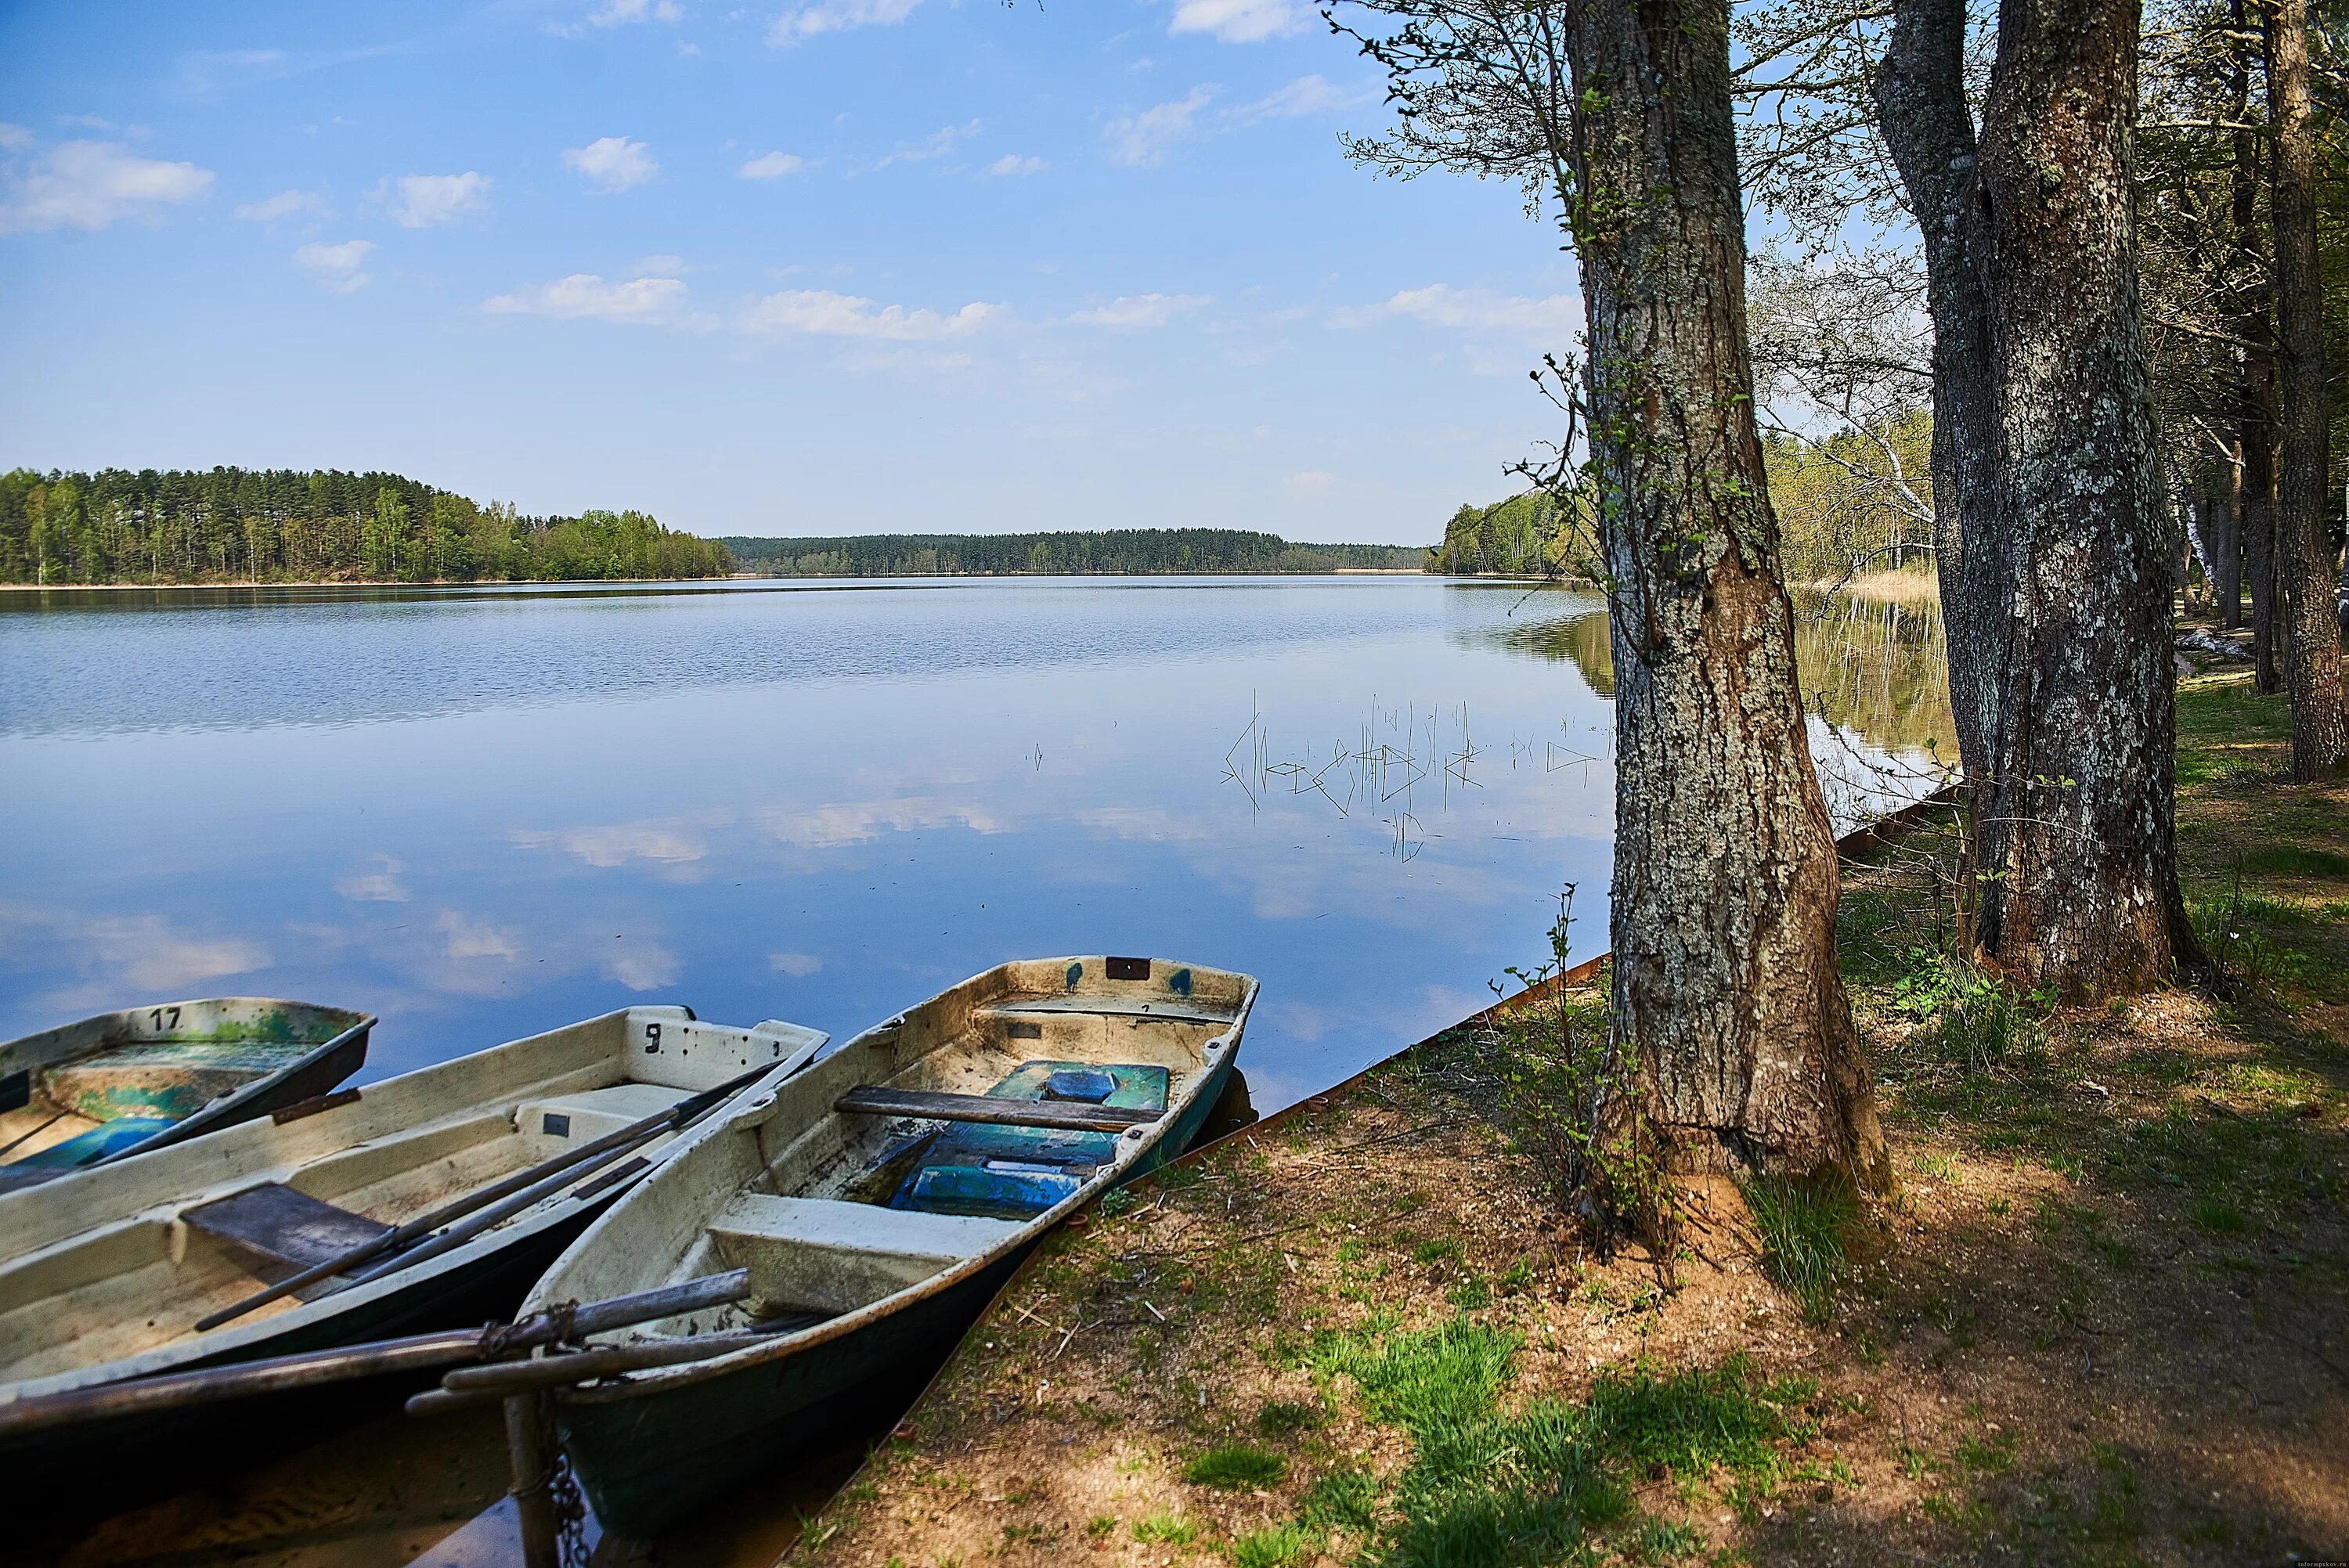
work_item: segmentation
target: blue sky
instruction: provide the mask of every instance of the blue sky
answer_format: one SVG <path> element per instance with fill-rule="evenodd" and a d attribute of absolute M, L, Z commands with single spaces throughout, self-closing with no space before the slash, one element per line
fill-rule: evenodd
<path fill-rule="evenodd" d="M 692 0 L 514 0 L 485 6 L 131 5 L 83 2 L 0 10 L 0 331 L 13 372 L 0 385 L 0 465 L 378 467 L 534 512 L 636 506 L 696 532 L 767 534 L 1199 525 L 1262 527 L 1296 538 L 1430 542 L 1454 505 L 1517 489 L 1503 470 L 1554 429 L 1526 372 L 1572 338 L 1580 316 L 1571 263 L 1513 189 L 1443 177 L 1397 183 L 1347 163 L 1337 136 L 1383 125 L 1377 74 L 1295 0 L 782 0 L 740 7 Z"/>

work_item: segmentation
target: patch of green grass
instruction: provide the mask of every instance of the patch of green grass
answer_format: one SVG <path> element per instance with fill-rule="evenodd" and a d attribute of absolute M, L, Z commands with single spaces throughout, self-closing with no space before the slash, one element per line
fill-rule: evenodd
<path fill-rule="evenodd" d="M 1173 1513 L 1159 1513 L 1137 1521 L 1132 1528 L 1133 1538 L 1139 1542 L 1183 1545 L 1190 1544 L 1196 1538 L 1197 1527 L 1191 1522 Z"/>
<path fill-rule="evenodd" d="M 2336 851 L 2296 844 L 2271 841 L 2252 846 L 2245 851 L 2241 862 L 2244 870 L 2254 874 L 2324 878 L 2349 878 L 2349 856 Z"/>
<path fill-rule="evenodd" d="M 1454 1308 L 1464 1311 L 1481 1309 L 1491 1305 L 1493 1295 L 1490 1284 L 1484 1276 L 1471 1274 L 1455 1282 L 1447 1292 L 1447 1300 Z"/>
<path fill-rule="evenodd" d="M 2230 979 L 2257 990 L 2270 987 L 2287 966 L 2284 951 L 2261 929 L 2258 905 L 2269 902 L 2245 893 L 2241 883 L 2242 863 L 2238 863 L 2226 892 L 2189 899 L 2189 916 L 2196 939 L 2208 957 Z"/>
<path fill-rule="evenodd" d="M 1969 1471 L 1991 1474 L 2001 1473 L 2011 1468 L 2013 1462 L 2015 1441 L 2013 1434 L 2001 1432 L 1962 1437 L 1954 1450 L 1954 1457 L 1961 1467 Z"/>
<path fill-rule="evenodd" d="M 1235 1568 L 1288 1568 L 1318 1547 L 1318 1542 L 1302 1529 L 1291 1523 L 1263 1527 L 1231 1542 L 1231 1558 Z"/>
<path fill-rule="evenodd" d="M 1848 1182 L 1832 1179 L 1803 1181 L 1764 1175 L 1744 1183 L 1744 1193 L 1760 1241 L 1764 1272 L 1798 1301 L 1807 1320 L 1821 1325 L 1831 1316 L 1835 1285 L 1847 1258 L 1847 1237 L 1859 1214 L 1857 1199 Z"/>
<path fill-rule="evenodd" d="M 1184 1470 L 1185 1480 L 1194 1484 L 1232 1491 L 1276 1485 L 1286 1472 L 1286 1462 L 1280 1456 L 1244 1444 L 1230 1444 L 1213 1449 L 1193 1460 Z"/>
<path fill-rule="evenodd" d="M 1462 1317 L 1427 1330 L 1374 1335 L 1324 1335 L 1309 1356 L 1316 1372 L 1350 1380 L 1364 1415 L 1375 1423 L 1403 1428 L 1413 1439 L 1413 1458 L 1383 1500 L 1393 1522 L 1379 1533 L 1375 1556 L 1396 1568 L 1500 1568 L 1501 1564 L 1581 1560 L 1594 1536 L 1634 1517 L 1628 1483 L 1633 1477 L 1702 1479 L 1725 1470 L 1734 1486 L 1767 1492 L 1783 1474 L 1777 1444 L 1812 1430 L 1797 1408 L 1815 1390 L 1800 1379 L 1763 1379 L 1741 1356 L 1713 1368 L 1664 1372 L 1645 1364 L 1601 1373 L 1583 1403 L 1542 1399 L 1514 1414 L 1500 1408 L 1518 1343 L 1515 1336 Z M 1366 1477 L 1336 1483 L 1316 1506 L 1365 1522 L 1380 1515 Z"/>
<path fill-rule="evenodd" d="M 2253 1222 L 2232 1202 L 2222 1197 L 2209 1196 L 2195 1200 L 2190 1212 L 2195 1222 L 2204 1230 L 2220 1234 L 2247 1234 L 2255 1229 Z"/>
<path fill-rule="evenodd" d="M 1906 951 L 1904 970 L 1885 988 L 1892 1011 L 1917 1022 L 1920 1026 L 1912 1040 L 1929 1050 L 1932 1059 L 1925 1065 L 1949 1067 L 1971 1074 L 1987 1073 L 2020 1057 L 2044 1054 L 2049 1043 L 2043 1017 L 2053 999 L 2023 992 L 2001 975 L 1940 948 L 1918 945 Z"/>
<path fill-rule="evenodd" d="M 1642 1522 L 1628 1544 L 1629 1553 L 1634 1561 L 1651 1563 L 1668 1563 L 1696 1554 L 1703 1550 L 1705 1541 L 1693 1528 L 1682 1523 L 1650 1518 Z"/>
<path fill-rule="evenodd" d="M 1306 1405 L 1285 1401 L 1268 1401 L 1258 1411 L 1256 1423 L 1258 1432 L 1268 1438 L 1280 1438 L 1320 1424 L 1323 1418 L 1319 1410 Z"/>
<path fill-rule="evenodd" d="M 1097 1541 L 1105 1540 L 1115 1532 L 1117 1521 L 1112 1516 L 1102 1514 L 1093 1516 L 1087 1521 L 1086 1531 L 1089 1537 Z"/>
<path fill-rule="evenodd" d="M 1375 1478 L 1367 1470 L 1354 1466 L 1340 1466 L 1319 1476 L 1300 1500 L 1299 1512 L 1300 1522 L 1309 1526 L 1346 1528 L 1367 1535 L 1375 1528 L 1378 1486 Z"/>
<path fill-rule="evenodd" d="M 1414 1248 L 1413 1256 L 1417 1263 L 1426 1264 L 1458 1259 L 1462 1254 L 1462 1245 L 1455 1238 L 1442 1238 L 1423 1241 Z"/>

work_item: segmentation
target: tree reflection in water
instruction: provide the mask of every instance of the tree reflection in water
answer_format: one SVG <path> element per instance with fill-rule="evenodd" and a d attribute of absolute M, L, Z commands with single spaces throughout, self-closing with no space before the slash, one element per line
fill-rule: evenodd
<path fill-rule="evenodd" d="M 1795 640 L 1804 696 L 1816 718 L 1814 746 L 1832 813 L 1842 825 L 1896 808 L 1947 781 L 1958 755 L 1949 694 L 1946 648 L 1938 605 L 1803 593 L 1795 600 Z M 1596 694 L 1611 696 L 1615 685 L 1606 608 L 1592 593 L 1543 589 L 1530 598 L 1566 597 L 1571 607 L 1559 612 L 1537 603 L 1499 626 L 1484 625 L 1454 634 L 1464 645 L 1496 647 L 1525 655 L 1574 665 Z"/>

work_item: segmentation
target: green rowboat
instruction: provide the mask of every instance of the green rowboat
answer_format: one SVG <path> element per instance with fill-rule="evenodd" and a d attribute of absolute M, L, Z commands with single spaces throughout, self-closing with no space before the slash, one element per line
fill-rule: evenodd
<path fill-rule="evenodd" d="M 169 1002 L 104 1014 L 0 1045 L 0 1191 L 23 1186 L 165 1147 L 287 1107 L 332 1089 L 363 1065 L 375 1016 L 357 1012 L 278 999 L 236 997 Z"/>
<path fill-rule="evenodd" d="M 750 1269 L 753 1294 L 746 1302 L 595 1337 L 590 1346 L 666 1356 L 704 1335 L 756 1336 L 710 1357 L 562 1389 L 554 1396 L 556 1430 L 601 1524 L 619 1536 L 649 1539 L 823 1436 L 837 1414 L 903 1400 L 1048 1231 L 1075 1207 L 1179 1154 L 1198 1132 L 1230 1078 L 1257 983 L 1245 975 L 1157 960 L 1091 956 L 1017 962 L 988 971 L 859 1036 L 833 1054 L 693 1134 L 666 1165 L 589 1228 L 542 1279 L 522 1310 L 624 1294 L 734 1267 Z"/>

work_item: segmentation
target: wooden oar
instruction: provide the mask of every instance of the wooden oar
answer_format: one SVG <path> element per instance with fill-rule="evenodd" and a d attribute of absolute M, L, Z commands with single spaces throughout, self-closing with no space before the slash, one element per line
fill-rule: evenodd
<path fill-rule="evenodd" d="M 314 1284 L 392 1253 L 402 1251 L 443 1226 L 521 1192 L 535 1192 L 532 1203 L 573 1178 L 583 1163 L 627 1151 L 662 1132 L 683 1127 L 774 1068 L 771 1062 L 680 1101 L 673 1107 L 464 1195 L 430 1212 L 396 1227 L 380 1237 L 306 1268 L 197 1321 L 194 1331 L 203 1333 Z M 448 1249 L 436 1246 L 433 1253 L 400 1259 L 399 1267 Z M 508 1206 L 498 1216 L 501 1220 L 517 1210 Z M 486 1224 L 465 1232 L 468 1239 Z"/>
<path fill-rule="evenodd" d="M 411 1395 L 405 1408 L 412 1416 L 428 1416 L 629 1372 L 681 1365 L 757 1346 L 829 1320 L 836 1314 L 816 1311 L 783 1315 L 742 1330 L 694 1336 L 667 1342 L 620 1346 L 487 1366 L 459 1367 L 444 1376 L 441 1387 Z"/>
<path fill-rule="evenodd" d="M 122 1416 L 145 1415 L 200 1404 L 460 1362 L 490 1359 L 554 1342 L 731 1303 L 750 1295 L 749 1271 L 738 1270 L 605 1301 L 552 1308 L 517 1323 L 380 1341 L 165 1376 L 132 1379 L 0 1403 L 0 1441 L 69 1424 Z"/>

